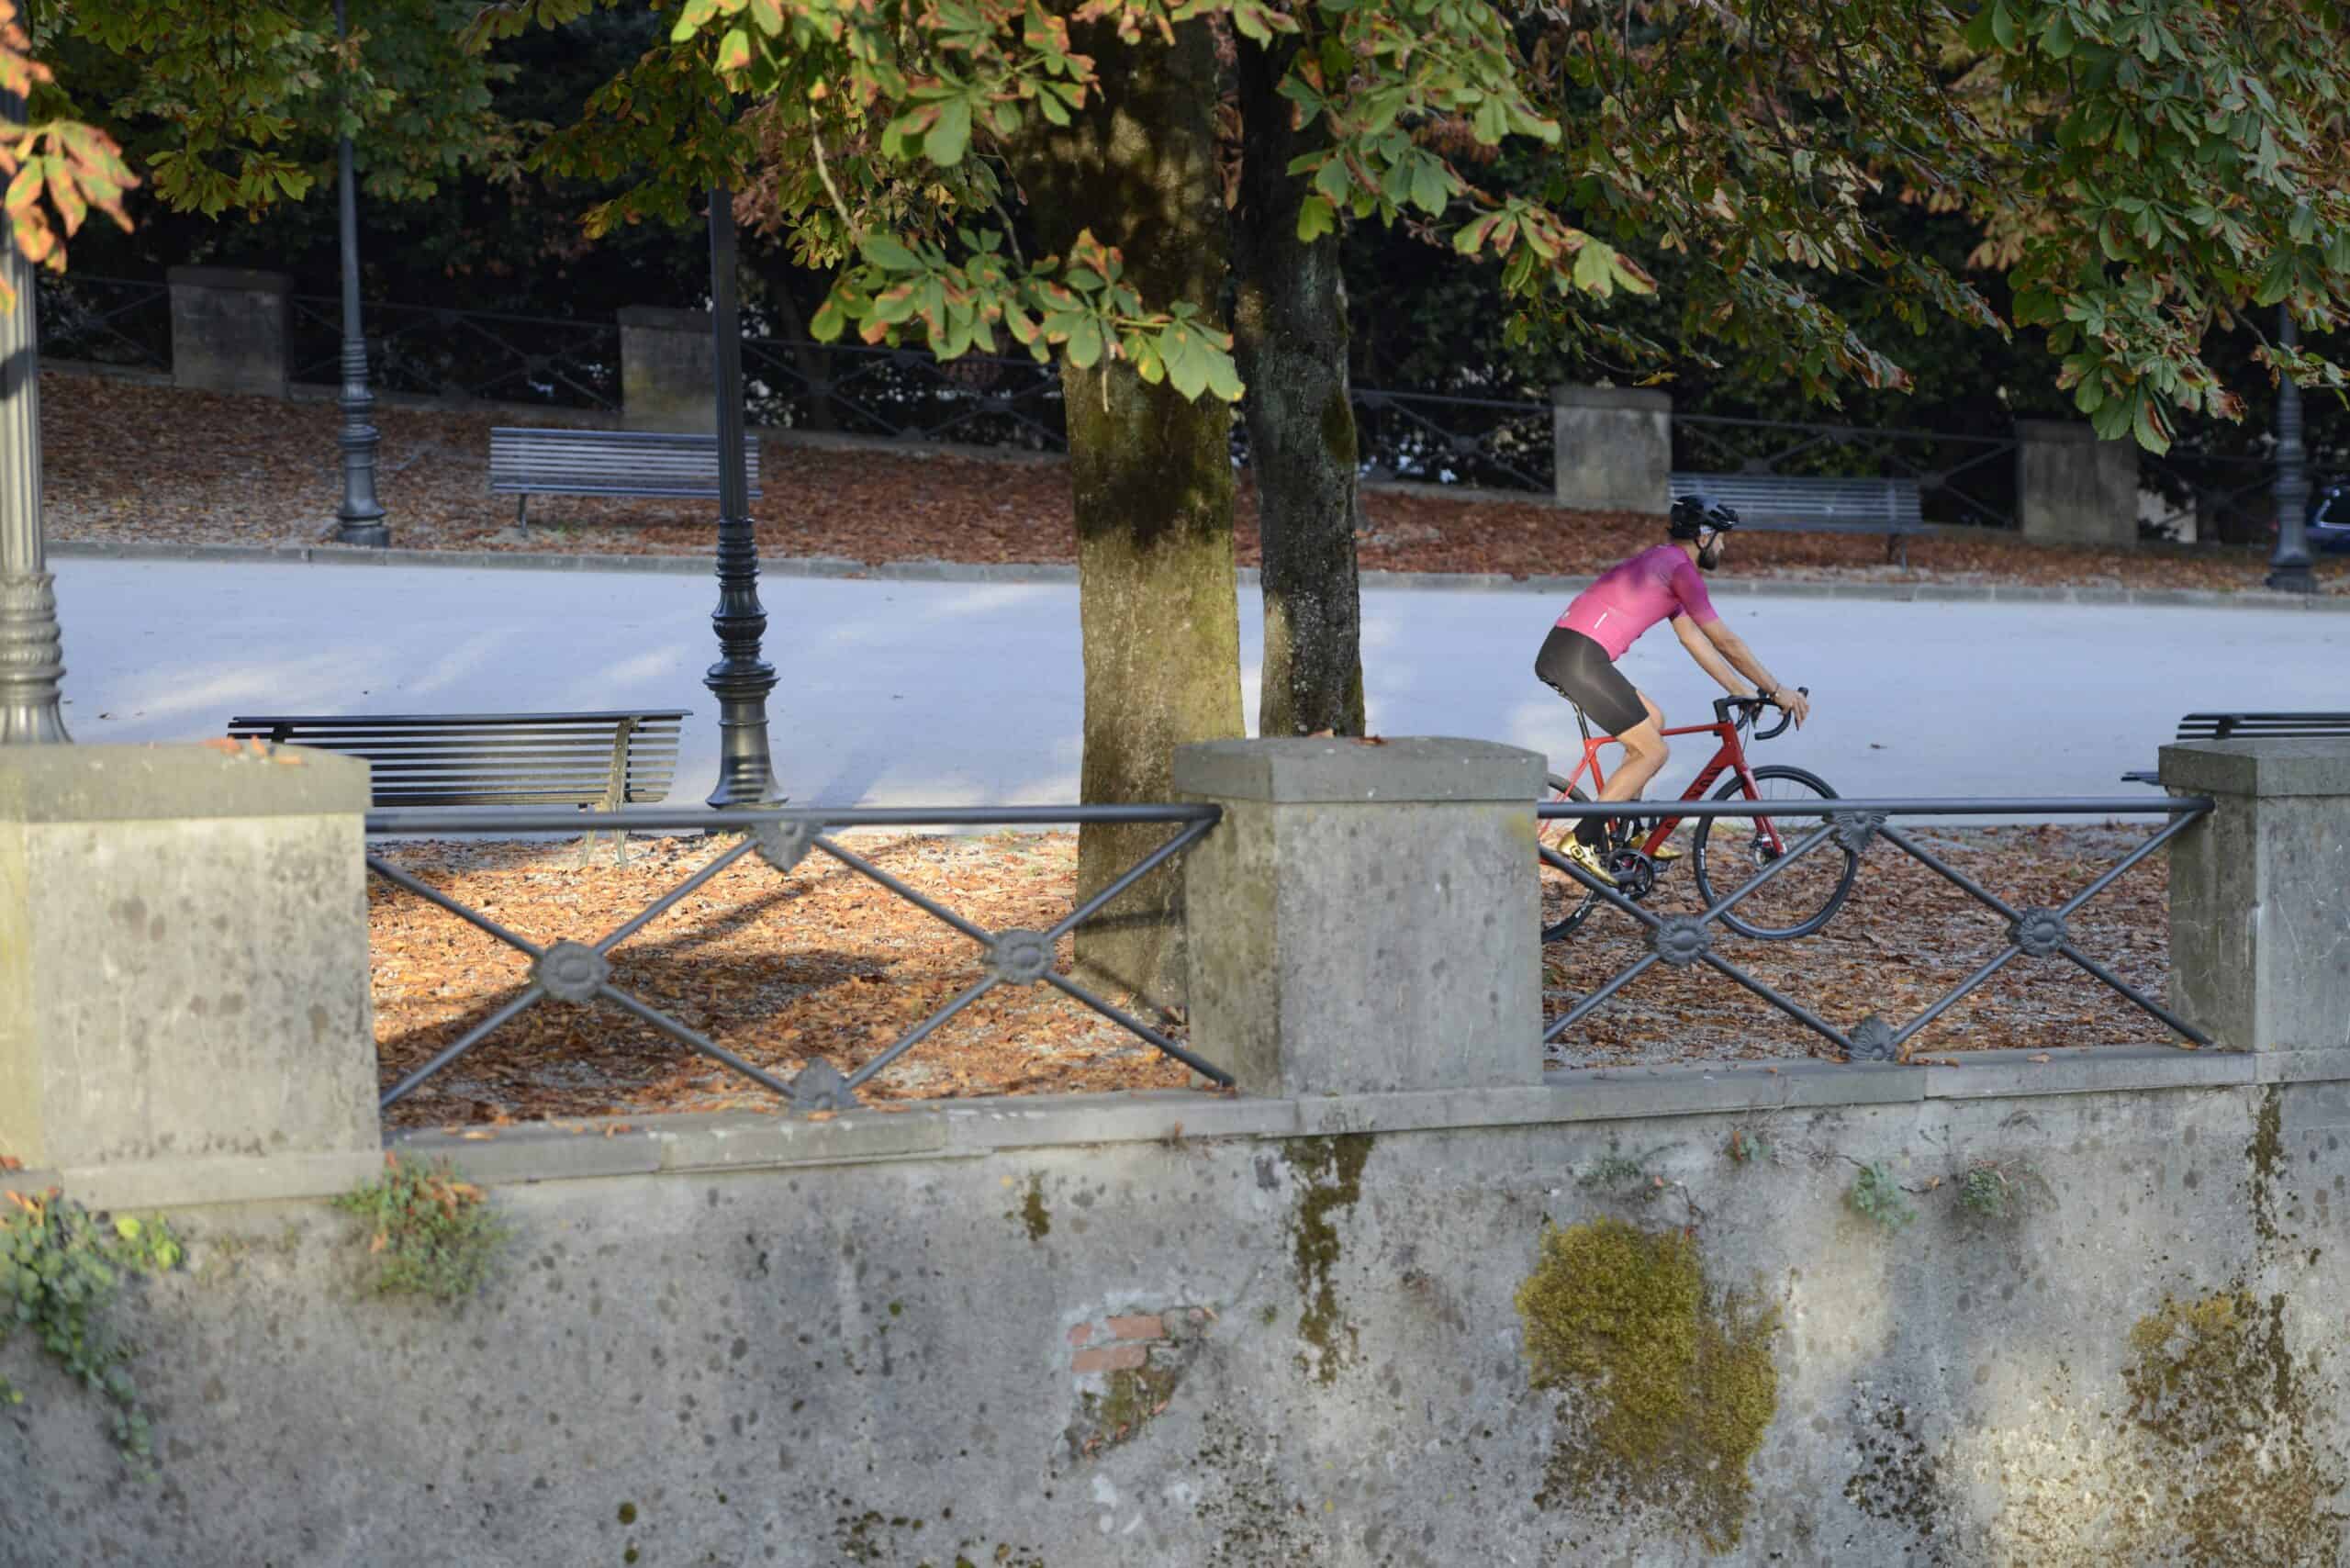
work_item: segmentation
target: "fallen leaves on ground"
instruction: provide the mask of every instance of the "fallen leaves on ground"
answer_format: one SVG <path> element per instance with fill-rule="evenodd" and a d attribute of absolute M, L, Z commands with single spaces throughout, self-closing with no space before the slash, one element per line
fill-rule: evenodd
<path fill-rule="evenodd" d="M 787 1080 L 815 1058 L 853 1073 L 982 976 L 979 945 L 820 853 L 782 875 L 746 855 L 612 951 L 612 983 L 765 1070 Z M 615 1007 L 543 1002 L 494 1033 L 388 1113 L 394 1126 L 473 1126 L 725 1109 L 782 1110 L 776 1097 Z M 1843 1027 L 1875 1011 L 1899 1025 L 2005 944 L 2003 923 L 1883 841 L 1870 848 L 1844 912 L 1821 935 L 1786 944 L 1724 936 L 1717 951 Z M 1000 987 L 877 1074 L 863 1096 L 882 1102 L 1184 1086 L 1188 1070 L 1049 987 Z M 599 940 L 729 848 L 725 841 L 683 836 L 637 842 L 627 866 L 581 865 L 572 844 L 430 841 L 383 846 L 392 863 L 532 941 Z M 369 890 L 376 1027 L 383 1084 L 397 1082 L 521 991 L 529 960 L 473 925 L 376 879 Z M 1654 968 L 1552 1049 L 1552 1065 L 1571 1067 L 1819 1055 L 1826 1043 L 1709 969 Z M 1074 902 L 1074 834 L 853 835 L 856 849 L 883 869 L 987 929 L 1048 929 Z M 2162 1028 L 2063 960 L 2018 959 L 1913 1042 L 1911 1061 L 1975 1050 L 2164 1040 Z M 2018 907 L 2059 905 L 2143 836 L 2129 828 L 1918 830 L 1919 842 Z M 2130 872 L 2072 921 L 2071 935 L 2090 955 L 2159 999 L 2166 969 L 2164 868 L 2158 856 Z M 1545 954 L 1548 1014 L 1647 951 L 1628 918 L 1607 912 Z M 1686 866 L 1668 872 L 1651 907 L 1693 913 Z"/>
<path fill-rule="evenodd" d="M 1881 837 L 1864 851 L 1847 904 L 1819 935 L 1793 941 L 1760 941 L 1715 929 L 1714 953 L 1847 1033 L 1872 1013 L 1900 1028 L 2008 946 L 2006 920 Z M 1833 1044 L 1709 968 L 1655 965 L 1550 1047 L 1552 1066 L 1584 1067 L 1835 1055 Z M 2018 957 L 1906 1044 L 1907 1060 L 1976 1049 L 2179 1042 L 2165 1026 L 2065 958 Z M 1897 825 L 1906 836 L 2018 911 L 2058 908 L 2146 837 L 2143 826 L 1950 828 Z M 2163 1002 L 2168 971 L 2166 861 L 2155 852 L 2068 919 L 2068 935 L 2082 951 L 2157 1002 Z M 1615 909 L 1601 909 L 1570 939 L 1545 948 L 1545 1016 L 1555 1017 L 1650 951 L 1644 928 Z M 1645 907 L 1662 915 L 1700 913 L 1687 860 L 1664 870 Z M 1545 869 L 1545 919 L 1557 921 L 1567 910 L 1567 879 Z M 1832 844 L 1811 853 L 1837 857 Z"/>
<path fill-rule="evenodd" d="M 333 404 L 213 394 L 52 371 L 42 377 L 44 508 L 53 539 L 130 543 L 311 544 L 329 537 L 339 494 L 338 412 Z M 1071 563 L 1076 549 L 1069 478 L 1058 460 L 980 458 L 897 444 L 839 448 L 768 439 L 761 444 L 763 498 L 753 503 L 760 550 L 771 558 L 825 557 L 861 562 Z M 568 423 L 564 413 L 464 412 L 381 404 L 374 416 L 382 436 L 378 485 L 396 546 L 413 549 L 522 550 L 616 554 L 707 554 L 713 545 L 711 502 L 533 497 L 528 536 L 515 531 L 512 499 L 488 493 L 487 437 L 492 425 Z M 2152 546 L 2121 550 L 2031 544 L 2006 532 L 1912 539 L 1908 571 L 1884 563 L 1881 540 L 1832 534 L 1755 533 L 1738 538 L 1728 571 L 1750 577 L 2241 590 L 2261 587 L 2265 554 L 2246 548 Z M 1658 520 L 1635 514 L 1565 511 L 1537 500 L 1462 496 L 1428 487 L 1367 491 L 1358 550 L 1364 569 L 1525 576 L 1592 574 L 1657 541 Z M 1259 564 L 1256 491 L 1244 473 L 1236 501 L 1237 544 L 1242 565 Z M 2325 592 L 2350 593 L 2350 562 L 2330 558 L 2317 568 Z"/>

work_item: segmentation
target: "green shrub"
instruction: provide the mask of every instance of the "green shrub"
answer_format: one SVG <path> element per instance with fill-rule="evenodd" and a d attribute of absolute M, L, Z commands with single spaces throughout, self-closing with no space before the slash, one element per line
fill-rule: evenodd
<path fill-rule="evenodd" d="M 368 1227 L 368 1250 L 377 1260 L 376 1288 L 379 1293 L 424 1294 L 449 1303 L 474 1294 L 490 1277 L 498 1250 L 510 1234 L 487 1207 L 484 1193 L 442 1161 L 429 1170 L 403 1164 L 387 1154 L 384 1178 L 334 1200 L 337 1207 L 360 1218 Z"/>
<path fill-rule="evenodd" d="M 1871 1164 L 1862 1167 L 1847 1194 L 1847 1204 L 1855 1213 L 1890 1230 L 1898 1230 L 1915 1219 L 1917 1212 L 1889 1171 L 1882 1164 Z"/>
<path fill-rule="evenodd" d="M 124 1217 L 106 1223 L 53 1189 L 39 1197 L 6 1192 L 9 1209 L 0 1222 L 0 1345 L 20 1327 L 30 1332 L 59 1367 L 108 1403 L 111 1433 L 131 1469 L 142 1477 L 151 1473 L 153 1436 L 131 1372 L 137 1347 L 118 1334 L 108 1317 L 127 1273 L 168 1271 L 180 1261 L 184 1249 L 164 1222 Z M 0 1403 L 21 1404 L 24 1393 L 0 1375 Z"/>

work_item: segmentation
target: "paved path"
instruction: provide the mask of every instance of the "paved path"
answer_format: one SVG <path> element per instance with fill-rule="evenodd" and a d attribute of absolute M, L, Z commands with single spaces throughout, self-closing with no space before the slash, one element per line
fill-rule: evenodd
<path fill-rule="evenodd" d="M 675 800 L 699 801 L 715 782 L 715 709 L 699 678 L 714 656 L 709 579 L 662 575 L 70 560 L 55 563 L 64 626 L 69 725 L 82 742 L 185 739 L 214 734 L 234 711 L 446 711 L 672 706 L 691 709 Z M 1761 749 L 1823 774 L 1844 794 L 2134 794 L 2116 775 L 2151 763 L 2182 711 L 2199 707 L 2350 708 L 2350 618 L 2255 610 L 1887 602 L 1741 595 L 1723 608 L 1776 672 L 1814 690 L 1813 725 Z M 784 676 L 771 706 L 778 771 L 797 802 L 941 805 L 1072 801 L 1077 796 L 1080 711 L 1076 589 L 1066 584 L 960 584 L 775 577 L 764 582 L 768 655 Z M 1413 589 L 1365 593 L 1366 682 L 1374 732 L 1488 736 L 1571 756 L 1575 734 L 1568 709 L 1530 676 L 1532 654 L 1560 607 L 1554 594 Z M 1662 628 L 1630 651 L 1626 667 L 1676 722 L 1704 719 L 1713 689 Z M 1262 627 L 1256 593 L 1242 592 L 1245 698 L 1253 718 Z M 1684 744 L 1659 792 L 1676 792 L 1700 757 Z"/>

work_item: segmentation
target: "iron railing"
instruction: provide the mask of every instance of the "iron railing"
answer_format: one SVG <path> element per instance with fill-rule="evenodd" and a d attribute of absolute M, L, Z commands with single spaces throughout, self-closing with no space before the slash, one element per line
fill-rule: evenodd
<path fill-rule="evenodd" d="M 475 1048 L 498 1028 L 544 1001 L 574 1006 L 608 1002 L 682 1046 L 773 1092 L 799 1112 L 832 1111 L 855 1106 L 857 1090 L 971 1004 L 1000 986 L 1048 985 L 1218 1085 L 1231 1086 L 1232 1076 L 1056 969 L 1056 945 L 1150 873 L 1190 848 L 1214 828 L 1222 812 L 1214 805 L 1088 805 L 1065 807 L 789 809 L 725 812 L 659 810 L 584 813 L 563 811 L 513 811 L 465 817 L 460 824 L 435 811 L 376 811 L 365 818 L 371 838 L 402 835 L 467 836 L 642 831 L 742 833 L 744 836 L 626 921 L 593 941 L 533 942 L 371 852 L 366 857 L 371 873 L 468 923 L 532 959 L 529 980 L 523 990 L 381 1094 L 379 1106 L 387 1109 Z M 787 1082 L 612 983 L 610 952 L 728 868 L 754 854 L 779 874 L 788 874 L 812 851 L 821 852 L 975 942 L 989 957 L 980 979 L 846 1075 L 820 1056 L 812 1058 Z M 1179 830 L 1047 929 L 987 930 L 906 883 L 828 834 L 827 829 L 875 826 L 1026 827 L 1085 823 L 1172 824 Z"/>
<path fill-rule="evenodd" d="M 898 439 L 950 442 L 1058 452 L 1067 450 L 1060 380 L 1057 367 L 1023 356 L 968 355 L 950 362 L 938 362 L 926 350 L 745 338 L 744 346 L 746 395 L 752 422 L 788 428 L 823 430 Z"/>
<path fill-rule="evenodd" d="M 44 272 L 38 277 L 37 304 L 40 352 L 45 357 L 84 362 L 122 369 L 169 373 L 173 367 L 170 288 L 164 282 L 121 279 L 75 273 L 62 275 Z"/>
<path fill-rule="evenodd" d="M 618 412 L 621 408 L 621 335 L 617 321 L 529 316 L 411 305 L 366 304 L 361 315 L 376 388 L 398 394 L 474 401 L 534 404 Z M 289 347 L 292 382 L 339 384 L 341 323 L 339 299 L 297 294 L 290 298 L 293 341 Z"/>
<path fill-rule="evenodd" d="M 1970 435 L 1914 429 L 1776 421 L 1675 412 L 1672 420 L 1674 471 L 1828 477 L 1882 477 L 1914 481 L 1919 487 L 1921 515 L 1927 521 L 2013 529 L 2017 524 L 2016 439 L 2009 435 Z"/>
<path fill-rule="evenodd" d="M 1636 903 L 1547 845 L 1539 849 L 1542 864 L 1563 873 L 1644 926 L 1650 950 L 1544 1024 L 1543 1042 L 1553 1043 L 1653 967 L 1705 965 L 1837 1047 L 1847 1061 L 1897 1060 L 1901 1047 L 2017 958 L 2065 958 L 2195 1046 L 2209 1045 L 2209 1036 L 2138 991 L 2076 946 L 2065 922 L 2120 878 L 2212 809 L 2209 799 L 2176 797 L 2162 800 L 1830 800 L 1817 801 L 1674 801 L 1668 810 L 1678 818 L 1818 819 L 1818 827 L 1792 841 L 1782 854 L 1696 915 L 1660 914 Z M 1713 926 L 1732 908 L 1827 845 L 1857 858 L 1881 841 L 1908 855 L 2007 921 L 2009 937 L 2004 948 L 1908 1022 L 1897 1024 L 1872 1012 L 1849 1029 L 1840 1028 L 1715 952 Z M 2036 821 L 2087 817 L 2168 816 L 2173 819 L 2057 908 L 2015 908 L 1890 823 L 1893 817 L 2018 817 Z M 1572 821 L 1622 815 L 1622 805 L 1559 801 L 1539 804 L 1539 819 Z"/>
<path fill-rule="evenodd" d="M 2277 466 L 2271 455 L 2231 454 L 2177 444 L 2162 455 L 2141 449 L 2137 454 L 2142 537 L 2207 543 L 2264 543 L 2275 536 L 2277 519 L 2273 492 Z"/>

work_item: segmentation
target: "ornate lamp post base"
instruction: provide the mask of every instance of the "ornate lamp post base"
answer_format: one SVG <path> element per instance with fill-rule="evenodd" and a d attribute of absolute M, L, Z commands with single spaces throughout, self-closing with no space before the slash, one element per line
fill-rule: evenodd
<path fill-rule="evenodd" d="M 707 802 L 714 808 L 752 807 L 778 801 L 768 734 L 767 699 L 778 681 L 775 669 L 759 656 L 767 620 L 756 592 L 758 560 L 754 522 L 749 515 L 744 446 L 744 409 L 740 334 L 736 296 L 735 232 L 731 189 L 713 187 L 710 205 L 720 501 L 716 558 L 719 602 L 712 618 L 722 657 L 706 672 L 705 684 L 718 700 L 721 747 L 719 783 Z"/>
<path fill-rule="evenodd" d="M 0 263 L 16 292 L 15 308 L 0 315 L 0 745 L 63 744 L 71 741 L 62 716 L 61 685 L 64 671 L 52 577 L 46 571 L 41 494 L 36 277 L 0 225 Z M 27 106 L 19 95 L 0 95 L 0 118 L 22 125 Z"/>

